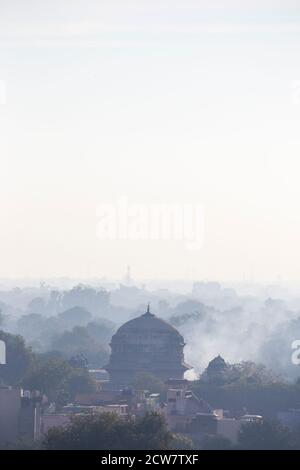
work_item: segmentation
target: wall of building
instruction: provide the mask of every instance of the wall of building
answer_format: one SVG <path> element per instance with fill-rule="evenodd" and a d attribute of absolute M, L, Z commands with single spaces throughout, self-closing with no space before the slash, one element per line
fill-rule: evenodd
<path fill-rule="evenodd" d="M 18 438 L 19 426 L 19 418 L 21 406 L 21 391 L 19 388 L 7 387 L 0 387 L 0 442 L 3 444 L 16 442 Z"/>

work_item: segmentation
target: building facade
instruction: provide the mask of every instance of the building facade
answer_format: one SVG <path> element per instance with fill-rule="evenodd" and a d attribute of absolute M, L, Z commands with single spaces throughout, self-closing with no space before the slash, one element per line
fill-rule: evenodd
<path fill-rule="evenodd" d="M 25 392 L 21 389 L 17 387 L 5 386 L 0 386 L 0 445 L 11 444 L 23 439 L 24 440 L 30 441 L 38 439 L 40 435 L 41 415 L 41 401 L 42 397 L 36 392 Z"/>

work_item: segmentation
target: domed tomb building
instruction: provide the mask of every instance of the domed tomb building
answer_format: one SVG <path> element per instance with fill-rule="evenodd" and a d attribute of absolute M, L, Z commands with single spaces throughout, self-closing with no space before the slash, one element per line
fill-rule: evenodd
<path fill-rule="evenodd" d="M 183 351 L 185 344 L 183 338 L 175 328 L 163 320 L 151 313 L 148 305 L 147 312 L 142 315 L 127 322 L 121 326 L 112 338 L 110 345 L 111 347 L 111 354 L 109 364 L 104 368 L 110 373 L 110 383 L 117 385 L 131 385 L 139 374 L 150 374 L 164 381 L 170 378 L 177 379 L 182 379 L 185 371 L 191 368 L 184 361 L 184 355 Z"/>

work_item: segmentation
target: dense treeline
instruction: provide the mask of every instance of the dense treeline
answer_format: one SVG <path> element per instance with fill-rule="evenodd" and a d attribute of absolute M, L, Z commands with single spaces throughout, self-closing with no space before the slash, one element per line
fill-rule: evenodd
<path fill-rule="evenodd" d="M 291 408 L 300 408 L 300 384 L 281 384 L 283 383 L 265 385 L 257 384 L 240 384 L 220 386 L 209 384 L 204 384 L 200 382 L 195 382 L 192 387 L 195 394 L 208 401 L 213 408 L 221 408 L 229 411 L 237 416 L 246 413 L 259 414 L 271 418 L 276 418 L 278 411 L 284 411 Z"/>
<path fill-rule="evenodd" d="M 7 365 L 0 365 L 0 384 L 19 386 L 29 390 L 37 390 L 46 395 L 50 401 L 56 401 L 58 405 L 62 405 L 74 399 L 77 392 L 86 392 L 95 390 L 95 383 L 92 379 L 86 367 L 76 364 L 74 358 L 70 360 L 66 360 L 58 353 L 37 354 L 32 352 L 31 348 L 27 347 L 22 337 L 18 335 L 11 335 L 0 330 L 0 339 L 5 341 L 7 352 Z"/>
<path fill-rule="evenodd" d="M 136 450 L 140 449 L 145 450 L 162 450 L 172 448 L 172 443 L 173 437 L 161 416 L 155 413 L 147 414 L 143 418 L 133 419 L 131 416 L 126 419 L 118 417 L 115 413 L 102 413 L 85 416 L 79 416 L 72 418 L 71 424 L 65 428 L 53 428 L 49 430 L 41 444 L 43 448 L 50 450 L 108 450 Z"/>

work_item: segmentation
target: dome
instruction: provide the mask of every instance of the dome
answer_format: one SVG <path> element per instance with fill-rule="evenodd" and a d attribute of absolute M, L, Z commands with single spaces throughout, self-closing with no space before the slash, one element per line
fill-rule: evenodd
<path fill-rule="evenodd" d="M 133 334 L 148 331 L 165 334 L 165 333 L 178 339 L 182 339 L 183 343 L 183 338 L 177 330 L 171 325 L 162 319 L 151 313 L 148 305 L 148 309 L 146 313 L 138 317 L 128 321 L 119 328 L 114 336 L 131 333 Z"/>
<path fill-rule="evenodd" d="M 106 366 L 106 370 L 110 373 L 111 381 L 120 384 L 129 384 L 134 382 L 134 378 L 140 374 L 147 373 L 158 377 L 164 380 L 171 378 L 183 378 L 184 372 L 190 368 L 184 361 L 183 349 L 185 345 L 183 336 L 170 324 L 151 313 L 149 306 L 146 313 L 123 324 L 112 337 L 111 344 L 111 352 L 109 364 Z"/>
<path fill-rule="evenodd" d="M 226 368 L 227 366 L 226 362 L 225 361 L 222 357 L 223 356 L 219 355 L 209 362 L 208 367 L 209 368 Z"/>

